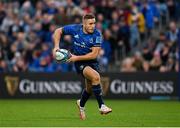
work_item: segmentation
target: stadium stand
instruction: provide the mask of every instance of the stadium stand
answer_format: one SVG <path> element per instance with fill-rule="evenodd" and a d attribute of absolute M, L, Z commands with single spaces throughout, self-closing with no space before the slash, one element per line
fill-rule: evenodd
<path fill-rule="evenodd" d="M 110 71 L 111 72 L 131 72 L 142 71 L 147 72 L 152 71 L 165 72 L 172 71 L 179 72 L 179 64 L 178 43 L 180 43 L 180 31 L 179 27 L 180 15 L 180 2 L 173 0 L 143 0 L 141 1 L 135 0 L 57 0 L 2 0 L 0 2 L 0 72 L 67 72 L 74 71 L 73 65 L 64 63 L 59 64 L 54 61 L 52 57 L 52 34 L 56 28 L 71 23 L 81 23 L 81 16 L 85 13 L 91 12 L 96 14 L 97 19 L 97 23 L 96 27 L 101 30 L 104 38 L 102 45 L 102 49 L 98 58 L 102 72 Z M 61 48 L 71 49 L 71 37 L 65 36 L 62 41 Z"/>

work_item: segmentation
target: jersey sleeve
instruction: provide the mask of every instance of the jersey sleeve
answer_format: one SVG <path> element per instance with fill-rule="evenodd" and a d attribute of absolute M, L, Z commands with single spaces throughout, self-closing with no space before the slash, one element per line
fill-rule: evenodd
<path fill-rule="evenodd" d="M 75 29 L 75 25 L 67 25 L 63 27 L 63 34 L 66 35 L 72 35 L 74 33 Z"/>
<path fill-rule="evenodd" d="M 96 34 L 95 38 L 95 42 L 93 47 L 101 47 L 102 41 L 102 36 L 100 32 L 98 31 Z"/>

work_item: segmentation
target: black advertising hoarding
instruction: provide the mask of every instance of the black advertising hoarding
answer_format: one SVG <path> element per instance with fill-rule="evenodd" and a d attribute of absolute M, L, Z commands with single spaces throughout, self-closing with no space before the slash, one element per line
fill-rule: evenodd
<path fill-rule="evenodd" d="M 82 91 L 84 87 L 84 80 L 79 76 L 74 73 L 48 73 L 50 74 L 42 73 L 20 73 L 18 74 L 0 74 L 0 98 L 58 98 L 79 98 Z M 147 73 L 139 72 L 137 73 L 108 73 L 102 74 L 102 86 L 105 98 L 122 99 L 143 99 L 164 98 L 177 98 L 179 89 L 178 84 L 178 73 L 157 73 L 153 72 Z"/>
<path fill-rule="evenodd" d="M 178 82 L 178 73 L 171 72 L 167 73 L 161 73 L 151 72 L 147 73 L 141 72 L 137 72 L 139 73 L 117 73 L 109 74 L 109 76 L 111 76 L 106 78 L 109 79 L 110 85 L 109 83 L 109 88 L 106 96 L 109 98 L 124 99 L 128 98 L 129 99 L 166 99 L 173 98 L 177 99 L 178 97 L 178 91 L 179 87 Z M 105 74 L 105 76 L 108 76 L 108 74 Z"/>
<path fill-rule="evenodd" d="M 17 74 L 13 73 L 15 74 L 5 74 L 0 76 L 1 78 L 0 83 L 1 81 L 0 90 L 0 97 L 7 98 L 77 98 L 81 93 L 83 85 L 82 84 L 82 79 L 78 76 L 73 73 L 64 74 L 58 73 L 52 73 L 54 74 L 48 73 L 21 73 Z"/>

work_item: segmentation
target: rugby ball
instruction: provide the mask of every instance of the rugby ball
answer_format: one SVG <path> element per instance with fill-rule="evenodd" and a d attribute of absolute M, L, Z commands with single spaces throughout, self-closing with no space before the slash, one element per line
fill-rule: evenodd
<path fill-rule="evenodd" d="M 61 62 L 66 62 L 71 56 L 71 54 L 68 50 L 64 49 L 60 49 L 56 51 L 55 56 L 56 61 Z"/>

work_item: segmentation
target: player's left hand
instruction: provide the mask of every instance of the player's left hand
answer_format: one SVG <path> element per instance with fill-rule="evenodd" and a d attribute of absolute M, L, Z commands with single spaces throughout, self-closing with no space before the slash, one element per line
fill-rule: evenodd
<path fill-rule="evenodd" d="M 70 62 L 74 62 L 78 60 L 78 56 L 71 54 L 71 57 L 67 60 L 68 64 Z"/>

